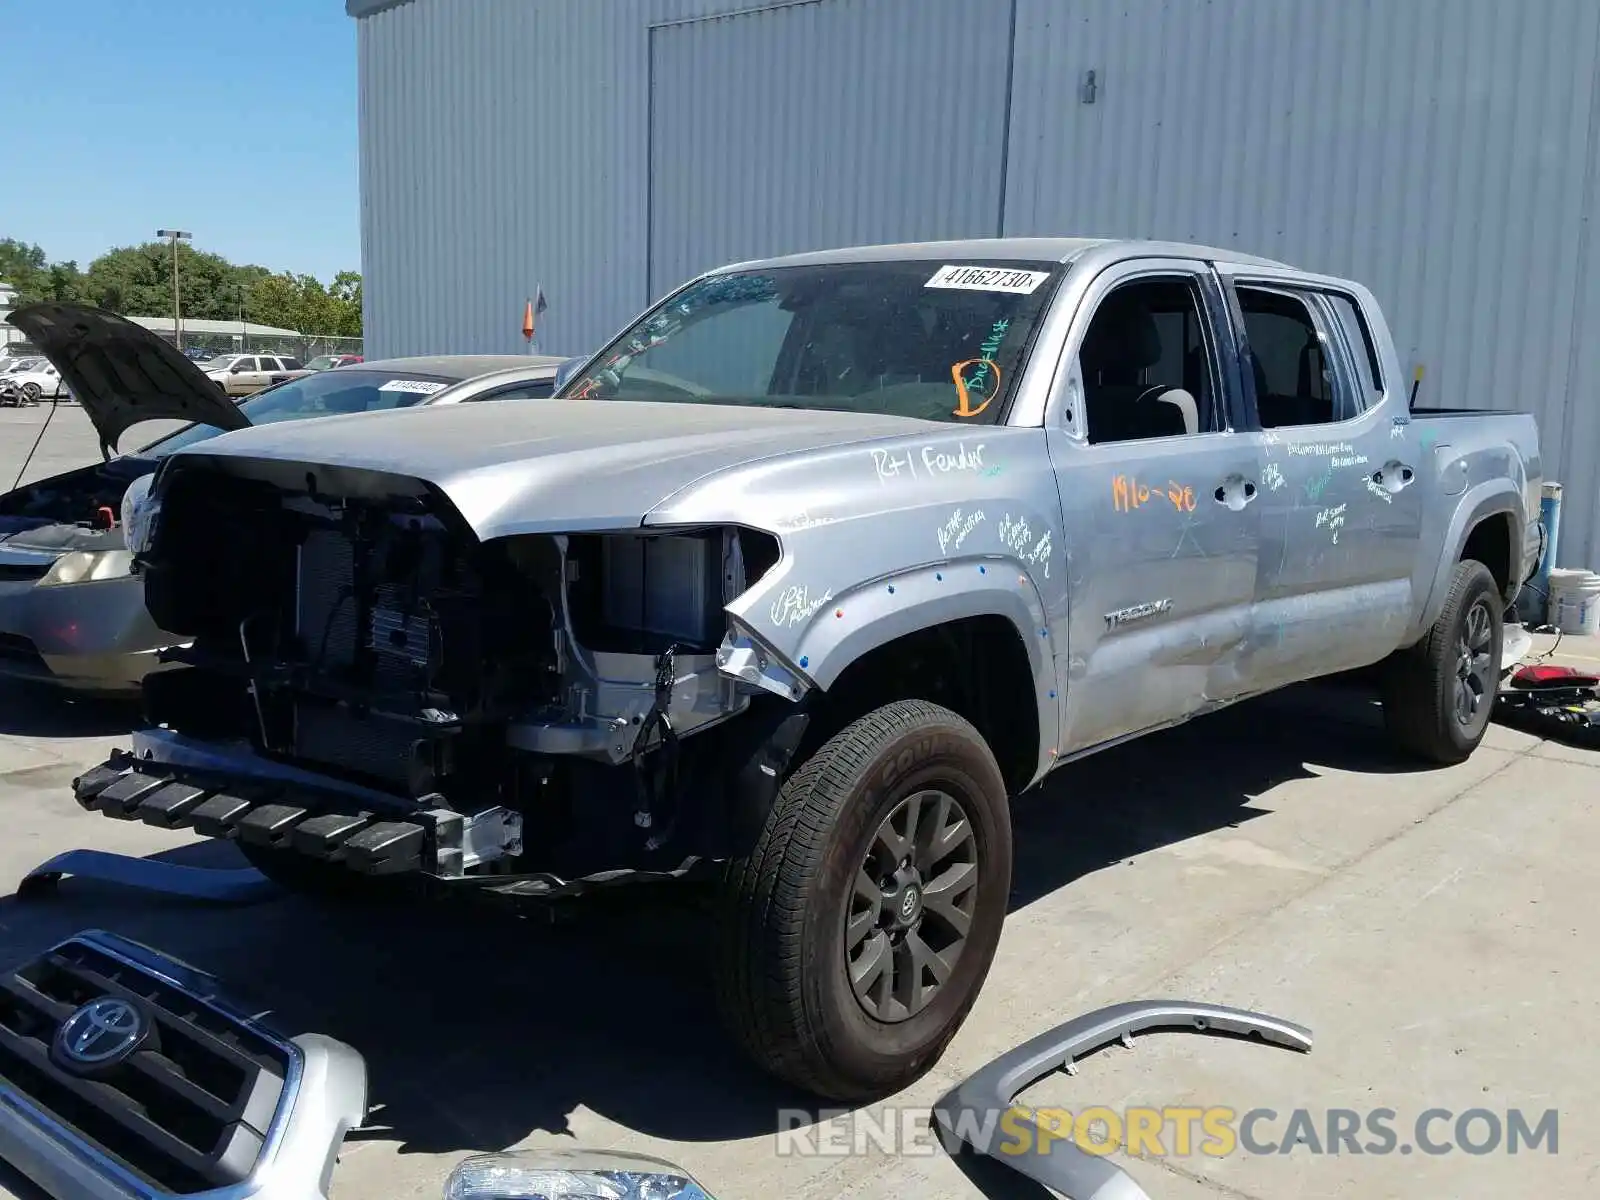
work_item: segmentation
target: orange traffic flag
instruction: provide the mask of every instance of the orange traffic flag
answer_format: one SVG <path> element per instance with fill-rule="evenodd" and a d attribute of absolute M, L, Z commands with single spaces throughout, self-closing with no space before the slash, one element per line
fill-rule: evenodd
<path fill-rule="evenodd" d="M 525 339 L 531 341 L 535 327 L 534 308 L 531 298 L 527 303 L 522 328 L 522 332 Z"/>

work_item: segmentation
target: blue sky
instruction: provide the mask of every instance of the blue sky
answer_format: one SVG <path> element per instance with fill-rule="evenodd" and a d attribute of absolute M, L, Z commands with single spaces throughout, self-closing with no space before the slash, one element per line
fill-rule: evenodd
<path fill-rule="evenodd" d="M 328 278 L 341 269 L 359 269 L 355 22 L 344 15 L 343 0 L 31 0 L 1 6 L 0 51 L 6 66 L 4 140 L 12 168 L 0 188 L 0 235 L 40 244 L 52 260 L 76 259 L 81 267 L 112 246 L 148 241 L 159 227 L 193 230 L 195 245 L 231 259 Z"/>

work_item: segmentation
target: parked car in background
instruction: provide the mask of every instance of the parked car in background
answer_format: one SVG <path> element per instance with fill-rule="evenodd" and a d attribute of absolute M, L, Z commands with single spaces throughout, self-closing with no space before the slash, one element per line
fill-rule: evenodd
<path fill-rule="evenodd" d="M 46 304 L 18 310 L 9 318 L 58 360 L 105 445 L 113 449 L 129 428 L 143 421 L 191 418 L 196 422 L 133 452 L 30 484 L 0 496 L 0 675 L 55 682 L 78 690 L 130 694 L 156 662 L 156 649 L 174 642 L 149 619 L 125 547 L 122 508 L 131 485 L 147 485 L 149 476 L 168 454 L 230 430 L 255 425 L 414 406 L 549 397 L 559 358 L 460 355 L 386 360 L 290 380 L 236 404 L 226 401 L 202 372 L 162 338 L 120 317 L 86 306 Z M 138 364 L 139 372 L 113 371 L 112 365 Z"/>
<path fill-rule="evenodd" d="M 331 369 L 336 367 L 350 365 L 363 362 L 363 356 L 352 354 L 334 354 L 315 357 L 305 364 L 307 370 L 316 371 Z"/>
<path fill-rule="evenodd" d="M 17 361 L 0 378 L 0 406 L 36 405 L 41 399 L 66 399 L 71 397 L 71 392 L 56 367 L 42 356 Z"/>
<path fill-rule="evenodd" d="M 299 360 L 292 357 L 268 354 L 230 354 L 219 355 L 199 365 L 200 369 L 226 394 L 232 396 L 250 395 L 268 386 L 307 374 L 308 370 Z"/>
<path fill-rule="evenodd" d="M 216 352 L 206 347 L 194 346 L 183 348 L 182 354 L 190 360 L 196 362 L 207 362 L 216 357 Z"/>

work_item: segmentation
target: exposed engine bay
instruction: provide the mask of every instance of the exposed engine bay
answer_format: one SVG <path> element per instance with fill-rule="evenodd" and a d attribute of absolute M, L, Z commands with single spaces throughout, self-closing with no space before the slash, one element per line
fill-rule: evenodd
<path fill-rule="evenodd" d="M 31 546 L 63 549 L 108 548 L 102 535 L 118 526 L 121 501 L 131 482 L 154 470 L 155 464 L 144 458 L 123 458 L 99 463 L 34 483 L 0 496 L 0 539 L 17 538 Z"/>
<path fill-rule="evenodd" d="M 475 856 L 485 870 L 575 873 L 616 868 L 647 869 L 690 856 L 720 857 L 739 835 L 740 779 L 778 780 L 755 765 L 796 707 L 718 669 L 717 653 L 728 629 L 723 607 L 778 561 L 779 547 L 769 534 L 739 528 L 511 537 L 481 543 L 444 498 L 416 479 L 351 471 L 314 472 L 280 463 L 225 472 L 188 461 L 168 482 L 150 544 L 138 560 L 151 617 L 194 642 L 163 655 L 186 666 L 149 677 L 145 687 L 147 718 L 156 726 L 210 742 L 249 743 L 252 754 L 390 796 L 404 810 L 497 815 L 507 853 Z M 754 706 L 764 719 L 728 723 Z"/>

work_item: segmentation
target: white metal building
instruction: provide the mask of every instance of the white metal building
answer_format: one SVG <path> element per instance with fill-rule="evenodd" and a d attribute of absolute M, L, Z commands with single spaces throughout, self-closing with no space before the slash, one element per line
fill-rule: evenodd
<path fill-rule="evenodd" d="M 1227 245 L 1366 281 L 1383 301 L 1403 354 L 1426 368 L 1422 403 L 1531 408 L 1541 419 L 1546 475 L 1566 484 L 1560 562 L 1594 567 L 1600 553 L 1600 241 L 1594 235 L 1600 138 L 1600 4 L 1593 0 L 523 0 L 346 0 L 359 25 L 363 259 L 368 350 L 374 354 L 518 349 L 524 301 L 541 283 L 550 302 L 538 338 L 546 352 L 584 352 L 688 274 L 720 262 L 831 245 L 1000 233 L 1149 236 Z"/>

